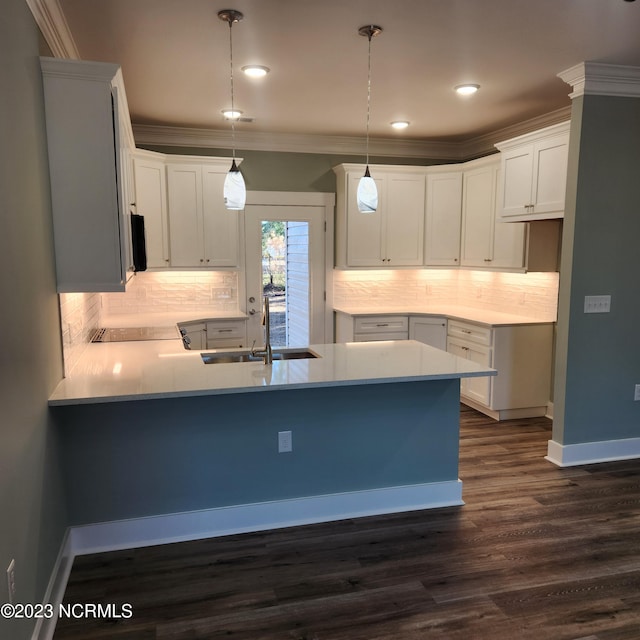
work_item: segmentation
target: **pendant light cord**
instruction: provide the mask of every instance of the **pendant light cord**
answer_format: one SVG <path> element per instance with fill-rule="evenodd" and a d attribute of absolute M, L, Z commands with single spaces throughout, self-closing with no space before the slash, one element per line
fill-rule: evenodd
<path fill-rule="evenodd" d="M 235 165 L 236 150 L 235 149 L 235 118 L 234 95 L 233 61 L 232 25 L 234 20 L 229 20 L 229 24 L 230 62 L 230 82 L 231 104 L 231 118 L 232 144 L 232 152 L 233 164 Z"/>
<path fill-rule="evenodd" d="M 370 31 L 368 35 L 368 74 L 367 97 L 367 108 L 366 131 L 366 165 L 368 171 L 369 159 L 369 139 L 370 117 L 371 88 L 371 48 L 372 32 Z"/>

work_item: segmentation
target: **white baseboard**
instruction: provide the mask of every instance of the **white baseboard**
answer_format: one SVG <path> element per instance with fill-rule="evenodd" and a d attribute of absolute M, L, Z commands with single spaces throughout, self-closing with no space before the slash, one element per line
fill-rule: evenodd
<path fill-rule="evenodd" d="M 201 539 L 213 537 L 377 515 L 462 505 L 462 482 L 457 480 L 298 498 L 123 520 L 72 527 L 68 530 L 50 580 L 44 603 L 51 603 L 57 609 L 63 598 L 74 557 L 79 555 Z M 47 620 L 35 629 L 31 640 L 52 640 L 56 620 Z"/>
<path fill-rule="evenodd" d="M 632 459 L 640 458 L 640 438 L 629 438 L 626 439 L 564 445 L 552 440 L 548 440 L 548 453 L 545 459 L 560 467 L 564 467 Z"/>
<path fill-rule="evenodd" d="M 64 535 L 60 550 L 53 569 L 43 600 L 43 604 L 53 604 L 56 612 L 58 609 L 58 604 L 62 602 L 73 563 L 74 554 L 72 549 L 71 536 L 71 530 L 68 528 Z M 32 635 L 32 640 L 51 640 L 54 634 L 57 616 L 49 619 L 39 618 L 35 626 Z"/>

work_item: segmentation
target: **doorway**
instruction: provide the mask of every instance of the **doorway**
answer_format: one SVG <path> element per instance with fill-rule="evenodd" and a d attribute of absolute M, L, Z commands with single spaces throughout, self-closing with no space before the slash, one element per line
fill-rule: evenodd
<path fill-rule="evenodd" d="M 245 231 L 245 260 L 246 268 L 245 289 L 248 345 L 264 345 L 264 329 L 261 323 L 264 296 L 269 297 L 271 318 L 271 346 L 302 346 L 326 342 L 332 338 L 325 335 L 325 208 L 316 206 L 247 204 L 244 215 Z"/>

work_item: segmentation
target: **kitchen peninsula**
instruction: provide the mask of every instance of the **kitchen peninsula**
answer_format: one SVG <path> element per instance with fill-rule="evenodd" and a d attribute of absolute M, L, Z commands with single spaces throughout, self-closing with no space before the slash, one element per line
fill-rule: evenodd
<path fill-rule="evenodd" d="M 462 504 L 462 485 L 458 477 L 460 378 L 494 375 L 496 371 L 415 341 L 314 345 L 309 348 L 319 357 L 275 362 L 204 364 L 199 352 L 184 350 L 179 339 L 90 345 L 76 366 L 52 394 L 49 402 L 65 456 L 64 470 L 70 516 L 75 528 L 85 533 L 88 548 L 113 548 L 374 514 Z M 290 432 L 292 452 L 278 453 L 278 443 L 282 433 Z"/>

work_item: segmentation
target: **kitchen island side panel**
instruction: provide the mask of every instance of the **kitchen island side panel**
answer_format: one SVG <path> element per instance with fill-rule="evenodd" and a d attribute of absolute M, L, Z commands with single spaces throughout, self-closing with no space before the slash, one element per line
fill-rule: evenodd
<path fill-rule="evenodd" d="M 71 525 L 78 525 L 294 498 L 364 490 L 458 480 L 459 424 L 459 379 L 276 391 L 266 394 L 239 394 L 55 407 L 51 409 L 61 436 L 66 487 Z M 292 431 L 293 452 L 277 452 L 278 431 Z"/>

